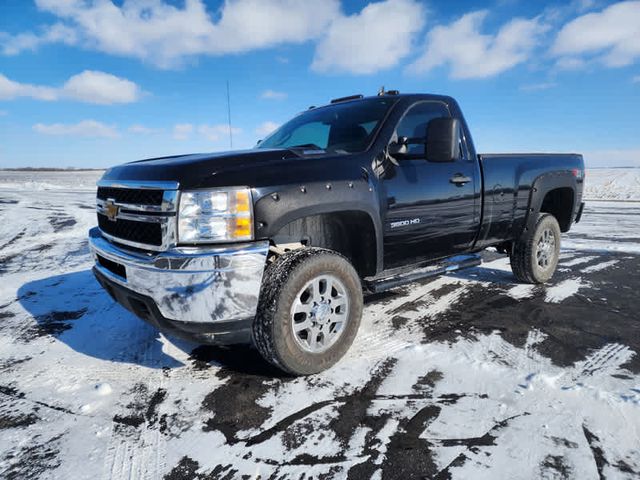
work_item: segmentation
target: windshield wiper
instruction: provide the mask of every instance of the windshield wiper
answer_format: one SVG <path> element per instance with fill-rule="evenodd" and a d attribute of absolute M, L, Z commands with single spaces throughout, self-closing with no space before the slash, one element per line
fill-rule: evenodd
<path fill-rule="evenodd" d="M 324 151 L 325 149 L 313 143 L 308 143 L 306 144 L 301 144 L 287 147 L 287 148 L 292 149 L 302 149 L 315 150 L 319 150 Z"/>

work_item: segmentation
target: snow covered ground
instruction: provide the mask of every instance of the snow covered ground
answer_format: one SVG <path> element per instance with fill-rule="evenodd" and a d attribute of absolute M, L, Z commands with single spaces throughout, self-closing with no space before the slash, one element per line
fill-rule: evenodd
<path fill-rule="evenodd" d="M 584 194 L 586 199 L 593 200 L 629 200 L 640 201 L 640 168 L 604 168 L 600 169 L 589 169 L 586 173 L 586 186 Z"/>
<path fill-rule="evenodd" d="M 5 190 L 41 191 L 46 190 L 73 191 L 82 191 L 95 192 L 96 186 L 96 182 L 102 175 L 105 171 L 50 171 L 42 172 L 14 171 L 0 170 L 0 189 Z"/>
<path fill-rule="evenodd" d="M 551 284 L 545 287 L 516 284 L 504 257 L 488 253 L 483 266 L 367 298 L 361 330 L 348 356 L 330 371 L 306 378 L 284 378 L 263 363 L 253 349 L 203 347 L 164 337 L 111 301 L 93 278 L 85 237 L 87 229 L 95 223 L 93 184 L 99 173 L 9 175 L 0 173 L 0 478 L 128 479 L 181 478 L 512 478 L 637 478 L 640 473 L 640 298 L 640 203 L 589 202 L 582 221 L 566 236 L 559 271 Z M 629 198 L 640 198 L 639 186 L 629 189 Z"/>

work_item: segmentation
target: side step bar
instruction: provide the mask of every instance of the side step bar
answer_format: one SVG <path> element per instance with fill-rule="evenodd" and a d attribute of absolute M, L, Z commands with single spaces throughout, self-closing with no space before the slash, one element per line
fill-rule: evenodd
<path fill-rule="evenodd" d="M 420 280 L 444 274 L 455 271 L 480 265 L 482 262 L 480 255 L 471 254 L 451 257 L 423 267 L 401 274 L 375 279 L 365 280 L 365 287 L 373 293 L 378 293 L 410 283 Z"/>

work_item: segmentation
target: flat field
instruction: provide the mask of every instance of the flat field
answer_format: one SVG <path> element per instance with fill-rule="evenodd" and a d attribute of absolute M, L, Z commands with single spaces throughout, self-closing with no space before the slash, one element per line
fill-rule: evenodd
<path fill-rule="evenodd" d="M 0 172 L 0 477 L 10 479 L 45 478 L 77 479 L 354 478 L 489 478 L 639 478 L 640 469 L 640 202 L 640 169 L 591 170 L 587 175 L 587 197 L 618 201 L 589 201 L 582 220 L 564 239 L 559 271 L 548 286 L 517 285 L 506 258 L 488 251 L 483 266 L 368 297 L 359 334 L 347 357 L 327 372 L 304 378 L 288 378 L 267 367 L 253 349 L 203 347 L 163 336 L 113 302 L 93 278 L 85 232 L 95 224 L 94 201 L 96 172 L 50 173 Z"/>

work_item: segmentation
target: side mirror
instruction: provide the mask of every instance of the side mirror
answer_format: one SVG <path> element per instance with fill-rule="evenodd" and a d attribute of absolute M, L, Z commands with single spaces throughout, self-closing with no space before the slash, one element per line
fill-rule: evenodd
<path fill-rule="evenodd" d="M 388 148 L 388 152 L 391 157 L 397 158 L 401 158 L 407 155 L 409 150 L 408 149 L 409 139 L 406 137 L 399 137 L 396 142 L 389 144 Z"/>
<path fill-rule="evenodd" d="M 459 149 L 460 139 L 459 134 L 460 130 L 459 119 L 447 117 L 445 118 L 436 118 L 431 120 L 427 126 L 426 156 L 428 161 L 441 163 L 454 161 L 460 159 L 460 153 Z"/>

